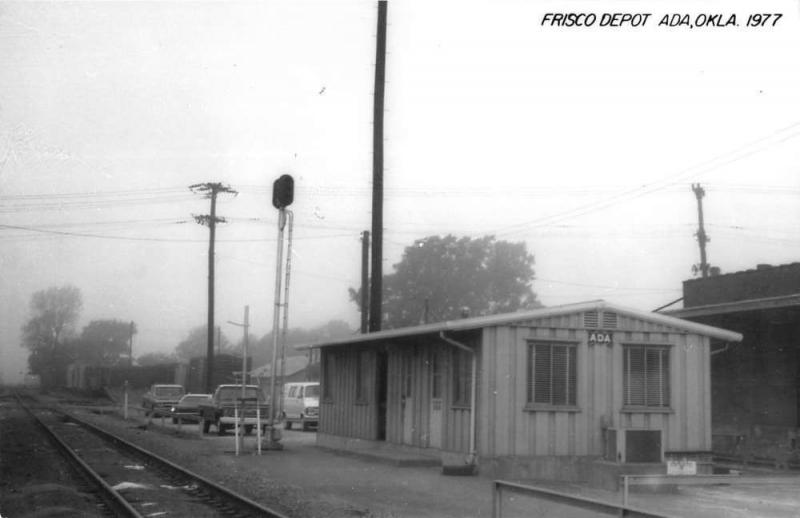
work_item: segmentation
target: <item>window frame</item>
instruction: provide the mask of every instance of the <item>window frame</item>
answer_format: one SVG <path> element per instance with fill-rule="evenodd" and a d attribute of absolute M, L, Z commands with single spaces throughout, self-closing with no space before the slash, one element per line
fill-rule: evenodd
<path fill-rule="evenodd" d="M 530 411 L 555 411 L 576 412 L 580 411 L 578 394 L 579 390 L 578 380 L 579 342 L 575 340 L 568 340 L 544 338 L 527 338 L 526 343 L 526 361 L 525 410 Z M 550 354 L 548 379 L 550 402 L 536 401 L 536 351 L 538 346 L 550 348 Z M 567 353 L 567 363 L 565 367 L 564 386 L 562 390 L 566 395 L 564 402 L 553 402 L 554 387 L 553 368 L 553 358 L 552 353 L 554 348 L 565 349 Z"/>
<path fill-rule="evenodd" d="M 625 342 L 621 344 L 622 352 L 622 412 L 669 413 L 673 412 L 672 404 L 673 370 L 671 366 L 674 344 L 668 343 Z M 636 349 L 643 350 L 641 380 L 643 404 L 632 404 L 631 400 L 630 359 L 630 351 Z M 658 404 L 651 404 L 648 389 L 649 384 L 647 379 L 648 367 L 648 350 L 660 352 L 659 359 L 659 375 L 662 381 L 659 385 L 660 400 Z"/>

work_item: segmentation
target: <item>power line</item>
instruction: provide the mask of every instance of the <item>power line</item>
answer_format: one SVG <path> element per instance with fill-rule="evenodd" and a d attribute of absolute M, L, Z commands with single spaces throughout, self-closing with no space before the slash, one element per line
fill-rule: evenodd
<path fill-rule="evenodd" d="M 496 234 L 500 236 L 522 231 L 531 226 L 539 226 L 586 214 L 605 208 L 623 201 L 628 201 L 667 187 L 676 181 L 692 175 L 700 176 L 714 170 L 762 151 L 767 148 L 757 148 L 750 151 L 745 150 L 794 128 L 800 127 L 800 120 L 787 126 L 779 129 L 764 137 L 757 139 L 735 149 L 721 154 L 697 165 L 689 167 L 675 174 L 635 188 L 629 189 L 610 198 L 558 213 L 521 223 L 509 226 L 499 230 Z M 800 134 L 796 131 L 778 141 L 783 142 Z M 717 162 L 729 156 L 733 157 L 717 164 Z"/>

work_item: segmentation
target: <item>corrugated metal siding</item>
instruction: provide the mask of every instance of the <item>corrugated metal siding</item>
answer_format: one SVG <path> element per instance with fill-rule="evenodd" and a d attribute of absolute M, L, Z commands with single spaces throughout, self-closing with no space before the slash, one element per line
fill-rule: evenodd
<path fill-rule="evenodd" d="M 453 385 L 455 365 L 452 358 L 456 348 L 452 346 L 447 346 L 445 356 L 445 380 L 443 404 L 444 418 L 442 449 L 450 451 L 469 452 L 469 436 L 472 412 L 469 407 L 454 406 Z M 472 348 L 478 356 L 477 402 L 478 410 L 481 411 L 481 392 L 483 384 L 480 374 L 482 369 L 481 360 L 481 346 L 475 343 L 464 343 Z M 476 442 L 480 445 L 481 437 L 484 433 L 479 427 L 476 431 Z"/>
<path fill-rule="evenodd" d="M 667 326 L 619 314 L 611 318 L 600 313 L 600 322 L 617 325 L 613 331 L 613 345 L 588 345 L 583 313 L 545 317 L 520 324 L 483 328 L 479 343 L 470 344 L 478 353 L 478 419 L 477 442 L 479 454 L 490 457 L 513 455 L 601 455 L 604 447 L 603 427 L 662 429 L 665 450 L 710 450 L 710 339 Z M 386 442 L 426 448 L 431 446 L 432 357 L 436 348 L 443 350 L 442 433 L 441 448 L 450 451 L 468 451 L 471 412 L 469 408 L 453 406 L 454 348 L 429 335 L 416 341 L 382 345 L 387 355 L 387 395 Z M 367 378 L 369 399 L 364 405 L 355 401 L 358 346 L 322 349 L 322 362 L 333 360 L 330 380 L 323 378 L 323 384 L 328 384 L 333 397 L 322 402 L 320 430 L 325 433 L 356 438 L 377 439 L 376 348 L 370 349 Z M 551 339 L 574 342 L 576 346 L 577 404 L 575 409 L 526 410 L 528 339 Z M 623 411 L 623 343 L 640 344 L 670 344 L 670 412 Z M 404 392 L 410 408 L 404 413 Z"/>
<path fill-rule="evenodd" d="M 377 403 L 375 391 L 375 351 L 367 352 L 366 371 L 366 398 L 364 402 L 356 402 L 356 380 L 358 349 L 350 349 L 338 348 L 334 350 L 322 350 L 322 362 L 333 361 L 331 370 L 322 369 L 322 383 L 330 393 L 330 399 L 323 398 L 320 405 L 320 416 L 319 431 L 326 433 L 356 438 L 373 439 L 377 437 Z M 330 372 L 332 379 L 325 379 L 325 372 Z"/>
<path fill-rule="evenodd" d="M 616 322 L 617 328 L 613 330 L 613 346 L 588 345 L 582 315 L 574 314 L 529 321 L 528 326 L 501 326 L 484 329 L 482 384 L 479 430 L 483 440 L 479 442 L 479 452 L 486 456 L 529 455 L 601 455 L 603 451 L 603 426 L 614 427 L 658 429 L 664 431 L 664 450 L 710 450 L 710 381 L 709 340 L 701 336 L 679 332 L 660 324 L 620 315 L 602 319 L 609 324 Z M 577 393 L 577 412 L 560 409 L 530 411 L 525 409 L 527 394 L 528 339 L 556 339 L 576 342 L 578 382 Z M 622 343 L 671 344 L 670 367 L 671 412 L 623 412 L 622 374 Z"/>

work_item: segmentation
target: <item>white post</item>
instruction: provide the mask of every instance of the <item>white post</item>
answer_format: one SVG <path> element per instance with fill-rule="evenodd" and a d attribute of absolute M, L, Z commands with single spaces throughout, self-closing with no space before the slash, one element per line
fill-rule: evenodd
<path fill-rule="evenodd" d="M 258 455 L 261 455 L 261 446 L 262 434 L 261 432 L 262 428 L 261 421 L 260 406 L 257 401 L 256 414 L 257 436 L 257 447 Z"/>
<path fill-rule="evenodd" d="M 125 380 L 124 385 L 124 396 L 123 400 L 124 400 L 123 406 L 124 420 L 128 420 L 128 382 L 129 381 Z"/>
<path fill-rule="evenodd" d="M 244 330 L 243 345 L 242 370 L 242 392 L 241 396 L 242 398 L 246 397 L 247 371 L 248 336 L 249 320 L 249 306 L 245 306 L 244 311 L 244 322 L 242 326 Z"/>
<path fill-rule="evenodd" d="M 240 448 L 240 438 L 239 429 L 240 431 L 238 412 L 238 403 L 234 408 L 234 422 L 235 424 L 234 428 L 235 434 L 235 455 L 238 456 Z"/>
<path fill-rule="evenodd" d="M 623 475 L 623 506 L 627 507 L 628 505 L 629 480 L 627 475 Z"/>

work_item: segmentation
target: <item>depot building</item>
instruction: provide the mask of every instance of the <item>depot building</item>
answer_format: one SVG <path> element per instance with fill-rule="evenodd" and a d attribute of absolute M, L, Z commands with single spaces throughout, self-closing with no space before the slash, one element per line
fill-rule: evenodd
<path fill-rule="evenodd" d="M 675 456 L 710 461 L 711 441 L 710 347 L 742 340 L 741 334 L 660 314 L 620 307 L 601 300 L 514 313 L 471 318 L 383 331 L 308 345 L 321 353 L 320 419 L 317 438 L 319 446 L 345 450 L 394 449 L 472 466 L 490 476 L 587 480 L 614 486 L 620 473 L 649 466 L 653 472 L 663 472 L 666 461 Z"/>

